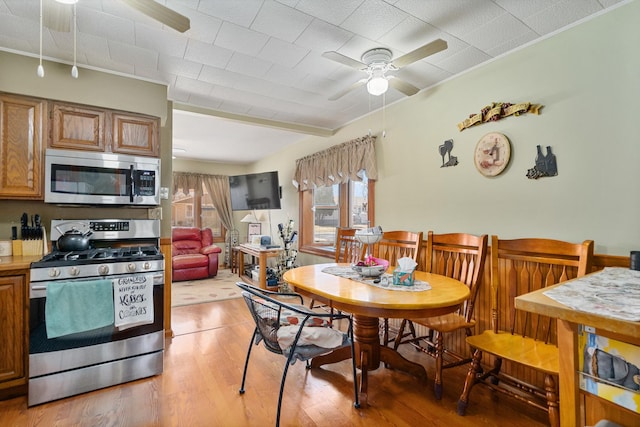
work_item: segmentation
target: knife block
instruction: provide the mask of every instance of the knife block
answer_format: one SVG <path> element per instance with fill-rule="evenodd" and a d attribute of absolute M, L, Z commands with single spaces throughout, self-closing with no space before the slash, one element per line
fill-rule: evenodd
<path fill-rule="evenodd" d="M 12 240 L 12 255 L 15 256 L 21 256 L 22 254 L 22 240 Z"/>
<path fill-rule="evenodd" d="M 23 256 L 28 256 L 43 255 L 43 240 L 42 239 L 38 240 L 22 240 L 22 246 L 21 250 Z"/>

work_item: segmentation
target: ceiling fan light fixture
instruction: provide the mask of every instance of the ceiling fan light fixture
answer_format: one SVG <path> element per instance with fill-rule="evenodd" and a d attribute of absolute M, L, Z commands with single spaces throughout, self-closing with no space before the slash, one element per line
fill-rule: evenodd
<path fill-rule="evenodd" d="M 375 96 L 379 96 L 385 93 L 388 89 L 389 84 L 387 79 L 383 76 L 375 76 L 370 79 L 367 83 L 367 89 L 368 93 Z"/>

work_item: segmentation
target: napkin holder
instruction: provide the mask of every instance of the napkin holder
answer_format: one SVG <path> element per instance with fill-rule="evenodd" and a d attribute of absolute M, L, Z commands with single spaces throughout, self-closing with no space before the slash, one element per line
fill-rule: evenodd
<path fill-rule="evenodd" d="M 409 272 L 400 270 L 401 269 L 396 268 L 393 272 L 392 276 L 394 285 L 413 286 L 414 283 L 415 269 Z"/>

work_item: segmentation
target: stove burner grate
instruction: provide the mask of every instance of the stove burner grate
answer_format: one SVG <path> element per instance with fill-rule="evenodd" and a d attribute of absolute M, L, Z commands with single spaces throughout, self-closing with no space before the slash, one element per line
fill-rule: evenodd
<path fill-rule="evenodd" d="M 109 247 L 97 248 L 93 248 L 81 251 L 64 252 L 62 251 L 54 251 L 46 255 L 40 260 L 32 264 L 31 266 L 42 267 L 58 265 L 81 264 L 89 264 L 107 262 L 120 262 L 161 259 L 162 255 L 158 247 L 154 246 L 126 246 L 114 248 Z"/>

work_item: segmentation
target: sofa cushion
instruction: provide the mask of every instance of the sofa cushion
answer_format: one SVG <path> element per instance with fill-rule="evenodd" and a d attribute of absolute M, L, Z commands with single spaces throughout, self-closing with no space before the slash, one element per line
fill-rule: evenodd
<path fill-rule="evenodd" d="M 218 268 L 218 255 L 222 249 L 213 244 L 213 239 L 212 230 L 209 228 L 200 229 L 195 227 L 172 227 L 172 280 L 176 281 L 201 279 L 216 276 Z"/>
<path fill-rule="evenodd" d="M 203 247 L 200 252 L 206 255 L 216 253 L 220 253 L 222 252 L 221 248 L 215 245 L 211 245 L 209 246 Z"/>
<path fill-rule="evenodd" d="M 182 240 L 178 241 L 172 241 L 173 249 L 173 255 L 194 254 L 199 254 L 202 246 L 200 241 L 190 240 Z"/>
<path fill-rule="evenodd" d="M 172 256 L 172 266 L 174 270 L 194 268 L 208 266 L 209 260 L 207 256 L 199 254 L 184 254 L 180 255 Z"/>
<path fill-rule="evenodd" d="M 172 230 L 172 240 L 175 241 L 187 240 L 196 241 L 201 241 L 202 239 L 201 234 L 201 230 L 196 227 L 173 227 Z"/>

